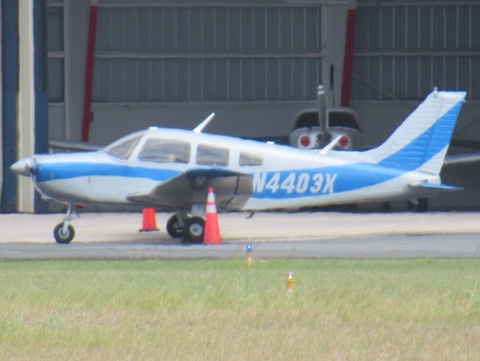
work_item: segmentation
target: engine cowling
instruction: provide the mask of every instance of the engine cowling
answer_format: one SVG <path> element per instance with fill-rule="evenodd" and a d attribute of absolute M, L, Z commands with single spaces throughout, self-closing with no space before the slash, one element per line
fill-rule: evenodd
<path fill-rule="evenodd" d="M 294 147 L 301 149 L 311 149 L 322 148 L 330 142 L 331 140 L 341 136 L 334 149 L 341 150 L 352 150 L 361 148 L 364 143 L 362 131 L 362 125 L 360 116 L 350 108 L 334 108 L 326 110 L 327 117 L 326 121 L 325 132 L 323 132 L 318 116 L 318 110 L 309 110 L 303 111 L 295 117 L 293 129 L 289 139 L 289 144 Z"/>
<path fill-rule="evenodd" d="M 318 138 L 317 137 L 319 133 L 319 127 L 312 128 L 302 128 L 298 129 L 291 133 L 289 140 L 291 146 L 301 149 L 311 149 L 318 148 L 319 146 Z"/>

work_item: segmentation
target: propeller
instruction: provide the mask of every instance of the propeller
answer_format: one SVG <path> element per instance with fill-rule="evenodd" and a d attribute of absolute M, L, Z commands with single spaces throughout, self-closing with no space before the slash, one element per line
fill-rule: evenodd
<path fill-rule="evenodd" d="M 20 160 L 15 163 L 11 166 L 11 170 L 17 174 L 23 176 L 34 177 L 35 173 L 36 173 L 37 167 L 36 163 L 33 157 L 28 157 Z"/>

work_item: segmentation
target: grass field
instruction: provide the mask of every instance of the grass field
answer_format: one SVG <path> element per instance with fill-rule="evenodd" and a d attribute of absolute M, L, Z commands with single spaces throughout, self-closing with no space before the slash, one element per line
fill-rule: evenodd
<path fill-rule="evenodd" d="M 286 360 L 480 360 L 480 262 L 463 260 L 373 261 L 254 260 L 253 269 L 247 270 L 244 260 L 224 261 L 72 262 L 0 262 L 0 360 L 75 360 Z M 294 271 L 295 289 L 290 296 L 286 290 L 286 275 L 289 270 Z"/>

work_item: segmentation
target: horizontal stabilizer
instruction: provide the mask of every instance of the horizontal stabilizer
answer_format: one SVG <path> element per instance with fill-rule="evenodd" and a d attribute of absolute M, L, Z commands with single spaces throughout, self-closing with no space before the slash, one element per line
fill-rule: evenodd
<path fill-rule="evenodd" d="M 442 184 L 436 184 L 425 182 L 422 182 L 414 184 L 410 184 L 408 185 L 414 188 L 418 188 L 430 190 L 435 191 L 446 191 L 463 190 L 463 187 L 460 187 Z"/>

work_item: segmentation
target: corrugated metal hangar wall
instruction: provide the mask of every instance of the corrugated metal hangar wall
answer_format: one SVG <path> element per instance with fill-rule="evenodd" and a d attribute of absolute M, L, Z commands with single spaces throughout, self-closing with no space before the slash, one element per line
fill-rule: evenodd
<path fill-rule="evenodd" d="M 217 118 L 212 127 L 217 132 L 237 134 L 242 123 L 240 136 L 284 135 L 290 131 L 290 124 L 284 123 L 279 130 L 275 122 L 283 113 L 275 109 L 284 102 L 300 102 L 289 114 L 290 122 L 298 109 L 308 105 L 306 101 L 315 99 L 316 87 L 321 80 L 321 67 L 320 34 L 321 8 L 318 3 L 303 4 L 257 1 L 247 2 L 201 2 L 101 1 L 98 7 L 93 84 L 93 99 L 90 141 L 100 143 L 106 143 L 132 130 L 153 125 L 177 126 L 184 128 L 193 127 L 212 111 L 217 111 Z M 68 37 L 60 35 L 71 31 L 63 20 L 71 16 L 64 11 L 79 13 L 80 2 L 75 2 L 70 10 L 66 2 L 49 2 L 49 70 L 52 131 L 52 137 L 80 140 L 78 128 L 78 110 L 71 111 L 67 104 L 74 97 L 83 96 L 83 87 L 74 95 L 64 87 L 84 82 L 81 75 L 67 73 L 67 69 L 73 62 L 84 63 L 85 56 L 67 60 L 65 56 L 76 51 L 63 48 Z M 67 129 L 63 129 L 63 114 L 68 114 Z M 88 28 L 88 16 L 84 16 L 83 29 Z M 101 130 L 110 125 L 115 129 L 107 133 Z M 250 119 L 249 127 L 243 122 L 245 118 Z"/>
<path fill-rule="evenodd" d="M 86 0 L 47 0 L 48 80 L 49 104 L 49 134 L 51 139 L 82 140 L 84 109 L 90 110 L 88 138 L 92 143 L 106 144 L 132 131 L 154 125 L 185 128 L 192 128 L 214 110 L 218 115 L 206 131 L 245 137 L 279 137 L 289 135 L 295 115 L 303 109 L 315 107 L 316 86 L 322 82 L 330 89 L 329 68 L 334 63 L 332 99 L 340 106 L 348 9 L 356 6 L 356 16 L 353 70 L 348 102 L 362 116 L 367 143 L 373 145 L 381 143 L 435 86 L 441 89 L 468 91 L 467 100 L 454 136 L 458 144 L 478 144 L 480 121 L 480 36 L 480 5 L 478 1 L 336 0 L 312 1 L 244 1 Z M 443 177 L 446 182 L 466 187 L 466 191 L 438 196 L 429 203 L 431 207 L 478 208 L 480 188 L 475 167 L 446 169 Z M 88 53 L 92 40 L 91 4 L 97 8 L 94 37 L 92 103 L 86 108 L 84 102 Z M 466 148 L 452 147 L 453 152 L 464 152 Z"/>
<path fill-rule="evenodd" d="M 405 99 L 423 99 L 435 85 L 440 89 L 456 90 L 461 89 L 467 91 L 467 100 L 480 100 L 480 94 L 480 37 L 476 35 L 480 33 L 480 3 L 471 1 L 359 1 L 358 7 L 355 50 L 354 75 L 352 98 L 358 100 Z"/>
<path fill-rule="evenodd" d="M 217 119 L 212 125 L 211 131 L 252 137 L 288 135 L 295 112 L 314 103 L 316 85 L 322 81 L 322 63 L 329 63 L 322 37 L 322 11 L 329 6 L 345 6 L 346 1 L 290 2 L 273 1 L 225 2 L 195 2 L 102 0 L 98 5 L 93 81 L 92 114 L 90 141 L 105 144 L 132 130 L 153 125 L 192 127 L 212 111 L 217 111 Z M 475 1 L 373 1 L 359 0 L 357 14 L 351 99 L 359 111 L 371 105 L 366 101 L 391 100 L 408 112 L 413 105 L 405 106 L 401 100 L 422 100 L 434 86 L 444 89 L 462 89 L 468 92 L 468 100 L 480 100 L 480 56 L 480 22 L 480 5 Z M 85 51 L 88 32 L 88 12 L 90 1 L 48 0 L 48 14 L 50 133 L 53 138 L 80 140 L 79 121 L 83 104 Z M 345 22 L 333 25 L 341 33 L 345 33 Z M 371 139 L 375 143 L 389 134 L 382 134 Z M 386 122 L 381 119 L 364 119 L 365 122 Z M 341 78 L 341 68 L 334 72 Z"/>

